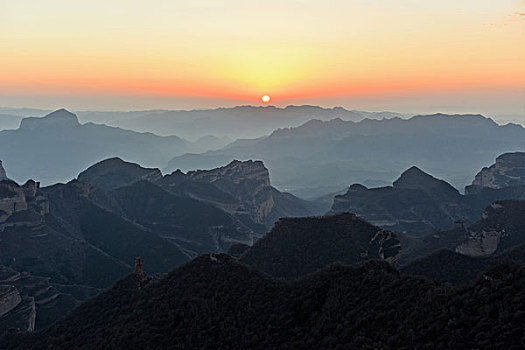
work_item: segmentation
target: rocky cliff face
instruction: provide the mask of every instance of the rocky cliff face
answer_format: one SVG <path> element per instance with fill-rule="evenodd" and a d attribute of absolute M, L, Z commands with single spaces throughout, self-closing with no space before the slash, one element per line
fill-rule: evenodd
<path fill-rule="evenodd" d="M 179 170 L 164 176 L 155 168 L 144 168 L 137 164 L 124 161 L 119 158 L 109 158 L 94 165 L 78 175 L 78 180 L 92 185 L 101 189 L 113 191 L 144 181 L 152 183 L 177 196 L 194 199 L 214 206 L 235 217 L 237 221 L 247 226 L 257 234 L 264 234 L 280 217 L 319 215 L 326 212 L 327 208 L 319 206 L 312 202 L 302 200 L 287 193 L 282 193 L 271 186 L 268 170 L 261 161 L 233 161 L 225 166 L 209 170 L 190 171 L 186 174 Z M 111 207 L 111 202 L 104 205 Z"/>
<path fill-rule="evenodd" d="M 43 215 L 49 213 L 49 204 L 47 199 L 40 191 L 40 184 L 32 180 L 27 181 L 23 186 L 21 186 L 12 181 L 7 180 L 0 182 L 0 231 L 9 226 L 32 225 L 37 225 L 42 222 Z"/>
<path fill-rule="evenodd" d="M 468 228 L 464 241 L 456 247 L 456 252 L 466 255 L 476 257 L 490 256 L 497 252 L 501 252 L 514 246 L 521 244 L 525 242 L 525 201 L 516 201 L 508 200 L 506 201 L 498 201 L 487 207 L 483 212 L 482 219 Z"/>
<path fill-rule="evenodd" d="M 97 289 L 80 286 L 73 286 L 55 285 L 50 282 L 50 278 L 35 276 L 27 272 L 19 272 L 7 266 L 0 265 L 0 333 L 10 329 L 17 329 L 23 331 L 30 331 L 42 329 L 55 321 L 63 314 L 71 310 L 78 305 L 80 301 L 96 293 Z"/>
<path fill-rule="evenodd" d="M 472 185 L 467 186 L 465 190 L 466 194 L 475 194 L 480 192 L 483 188 L 500 189 L 508 187 L 519 186 L 525 185 L 525 152 L 517 152 L 513 153 L 506 153 L 497 157 L 495 164 L 484 168 L 476 175 Z"/>
<path fill-rule="evenodd" d="M 15 308 L 21 301 L 20 293 L 18 291 L 14 286 L 10 285 L 0 285 L 0 318 Z"/>
<path fill-rule="evenodd" d="M 210 183 L 215 185 L 220 190 L 231 195 L 241 204 L 234 209 L 234 214 L 248 215 L 257 223 L 262 223 L 272 210 L 275 204 L 272 192 L 268 170 L 261 161 L 246 161 L 242 162 L 236 160 L 223 167 L 210 170 L 200 170 L 188 172 L 186 176 L 193 181 Z"/>

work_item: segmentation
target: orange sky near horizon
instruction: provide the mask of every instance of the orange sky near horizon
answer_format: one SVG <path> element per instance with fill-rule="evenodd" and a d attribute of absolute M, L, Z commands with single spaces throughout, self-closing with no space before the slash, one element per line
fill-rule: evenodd
<path fill-rule="evenodd" d="M 197 109 L 210 99 L 219 104 L 240 103 L 260 103 L 260 97 L 267 92 L 272 98 L 272 103 L 309 102 L 330 99 L 340 102 L 373 97 L 419 96 L 477 94 L 480 102 L 503 95 L 514 96 L 511 105 L 494 100 L 493 105 L 507 105 L 501 112 L 525 115 L 525 0 L 484 0 L 442 1 L 388 0 L 322 1 L 318 0 L 260 1 L 229 0 L 221 2 L 202 0 L 187 2 L 162 0 L 148 1 L 128 0 L 76 2 L 62 0 L 9 2 L 0 0 L 0 106 L 20 105 L 27 95 L 25 106 L 31 106 L 35 96 L 40 96 L 38 104 L 54 104 L 61 97 L 67 105 L 69 95 L 84 108 L 134 109 L 138 106 L 118 96 L 136 97 L 142 106 L 178 107 L 177 103 L 188 97 Z M 93 96 L 105 96 L 103 105 L 98 104 Z M 87 101 L 79 103 L 84 95 Z"/>

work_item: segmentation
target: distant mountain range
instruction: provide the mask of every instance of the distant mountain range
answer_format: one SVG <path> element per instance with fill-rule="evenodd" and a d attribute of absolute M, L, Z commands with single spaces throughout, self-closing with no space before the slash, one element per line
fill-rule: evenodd
<path fill-rule="evenodd" d="M 150 133 L 140 133 L 91 123 L 80 124 L 76 116 L 65 110 L 58 110 L 42 118 L 27 118 L 23 119 L 18 129 L 0 131 L 0 158 L 9 170 L 10 178 L 19 182 L 23 182 L 29 178 L 37 178 L 45 185 L 60 182 L 66 182 L 74 178 L 79 171 L 96 162 L 106 158 L 118 155 L 129 160 L 139 162 L 147 166 L 160 166 L 165 163 L 175 154 L 181 154 L 194 150 L 190 143 L 176 136 L 160 137 Z"/>
<path fill-rule="evenodd" d="M 10 170 L 11 178 L 22 183 L 29 178 L 39 178 L 43 184 L 68 181 L 89 165 L 106 158 L 118 157 L 150 167 L 161 168 L 167 174 L 179 169 L 185 171 L 216 168 L 235 160 L 260 159 L 271 169 L 273 186 L 304 198 L 313 199 L 327 194 L 341 191 L 351 183 L 361 183 L 368 187 L 388 184 L 404 170 L 415 165 L 449 181 L 454 187 L 461 188 L 468 183 L 473 173 L 498 155 L 504 152 L 525 150 L 525 128 L 515 124 L 500 126 L 490 119 L 479 115 L 443 115 L 417 116 L 406 120 L 389 112 L 373 114 L 346 110 L 341 108 L 327 109 L 310 106 L 290 106 L 286 108 L 244 106 L 229 109 L 183 112 L 175 117 L 165 111 L 154 111 L 149 117 L 139 112 L 105 114 L 99 118 L 119 120 L 148 120 L 147 125 L 155 125 L 155 118 L 166 119 L 159 128 L 163 133 L 190 137 L 191 130 L 177 126 L 182 120 L 200 135 L 194 143 L 176 136 L 161 137 L 150 133 L 140 133 L 93 123 L 80 124 L 76 116 L 64 110 L 56 111 L 43 118 L 22 118 L 19 129 L 0 131 L 0 158 Z M 225 128 L 233 131 L 234 139 L 242 134 L 243 123 L 257 123 L 254 129 L 263 137 L 235 140 L 211 135 L 206 128 Z M 288 122 L 299 127 L 280 128 Z M 385 119 L 362 119 L 366 117 Z"/>
<path fill-rule="evenodd" d="M 191 110 L 153 110 L 122 112 L 92 111 L 81 111 L 75 112 L 83 123 L 92 122 L 142 132 L 151 132 L 161 136 L 179 135 L 192 140 L 202 141 L 203 138 L 215 135 L 220 139 L 253 138 L 266 135 L 279 128 L 299 126 L 311 119 L 328 120 L 339 118 L 356 121 L 366 118 L 377 119 L 397 117 L 404 117 L 400 114 L 392 112 L 370 112 L 351 110 L 347 110 L 341 107 L 329 108 L 324 108 L 316 106 L 302 105 L 304 106 L 290 106 L 283 108 L 271 106 L 262 107 L 250 106 L 241 106 L 230 108 L 226 108 Z M 43 116 L 51 111 L 32 109 L 18 109 L 0 108 L 0 128 L 16 128 L 22 118 L 29 116 Z"/>
<path fill-rule="evenodd" d="M 283 189 L 304 198 L 310 198 L 327 193 L 338 191 L 352 183 L 361 183 L 367 186 L 379 186 L 390 183 L 401 172 L 414 165 L 429 171 L 435 176 L 446 179 L 457 188 L 463 188 L 480 168 L 491 161 L 498 155 L 505 152 L 525 150 L 525 130 L 521 125 L 511 124 L 502 126 L 481 115 L 437 115 L 416 116 L 407 120 L 399 118 L 376 120 L 366 119 L 359 122 L 347 121 L 338 118 L 328 121 L 312 120 L 296 128 L 280 129 L 266 137 L 248 140 L 239 140 L 221 150 L 198 154 L 188 154 L 176 157 L 169 162 L 165 170 L 169 172 L 179 168 L 184 170 L 215 167 L 235 159 L 261 159 L 272 171 L 272 181 L 277 188 Z"/>

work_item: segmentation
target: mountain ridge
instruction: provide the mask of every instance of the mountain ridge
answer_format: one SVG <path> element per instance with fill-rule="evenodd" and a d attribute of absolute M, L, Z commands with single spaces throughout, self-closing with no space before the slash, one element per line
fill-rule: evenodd
<path fill-rule="evenodd" d="M 165 171 L 211 168 L 234 159 L 261 159 L 272 171 L 272 180 L 275 186 L 302 197 L 311 197 L 337 191 L 351 183 L 364 183 L 368 185 L 377 185 L 391 182 L 398 173 L 415 164 L 426 169 L 431 169 L 436 176 L 447 179 L 457 188 L 462 188 L 476 171 L 503 152 L 525 150 L 525 129 L 520 126 L 501 126 L 489 118 L 479 115 L 438 115 L 419 116 L 408 119 L 394 118 L 377 120 L 365 119 L 358 122 L 338 120 L 328 121 L 310 121 L 298 127 L 278 129 L 268 136 L 234 143 L 223 149 L 199 154 L 188 154 L 172 158 L 166 167 Z M 288 167 L 292 161 L 295 167 Z"/>
<path fill-rule="evenodd" d="M 350 186 L 345 194 L 335 196 L 330 214 L 348 211 L 356 213 L 372 223 L 384 228 L 400 232 L 410 236 L 422 236 L 439 231 L 450 230 L 458 221 L 468 225 L 478 221 L 486 207 L 499 200 L 525 200 L 525 182 L 522 184 L 514 178 L 510 184 L 506 182 L 501 184 L 498 188 L 477 186 L 475 191 L 471 190 L 462 195 L 459 191 L 444 180 L 438 179 L 417 167 L 413 166 L 406 170 L 394 181 L 392 186 L 368 188 L 360 184 L 354 184 Z M 508 166 L 504 169 L 510 174 L 518 173 L 525 168 Z M 525 155 L 525 153 L 514 153 L 510 155 Z M 475 178 L 474 183 L 480 178 L 479 173 Z"/>

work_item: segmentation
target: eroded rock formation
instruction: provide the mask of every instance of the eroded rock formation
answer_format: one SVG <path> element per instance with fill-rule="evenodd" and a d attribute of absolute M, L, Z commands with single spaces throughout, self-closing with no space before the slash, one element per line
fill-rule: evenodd
<path fill-rule="evenodd" d="M 497 157 L 495 164 L 484 168 L 476 175 L 472 185 L 466 187 L 465 190 L 466 194 L 475 194 L 480 192 L 483 188 L 500 189 L 510 187 L 525 185 L 525 152 L 516 152 L 514 153 L 506 153 Z"/>
<path fill-rule="evenodd" d="M 33 225 L 37 225 L 42 222 L 43 215 L 49 213 L 49 204 L 47 199 L 40 191 L 40 184 L 32 180 L 27 181 L 24 185 L 21 186 L 14 182 L 9 180 L 0 181 L 0 231 L 4 229 L 8 226 Z"/>
<path fill-rule="evenodd" d="M 187 173 L 187 177 L 194 181 L 212 183 L 221 190 L 230 194 L 239 201 L 240 205 L 235 209 L 235 213 L 248 215 L 258 223 L 263 223 L 265 218 L 269 215 L 275 203 L 272 194 L 268 169 L 264 165 L 261 161 L 240 161 L 234 160 L 226 166 L 210 170 L 203 170 L 191 171 Z"/>

